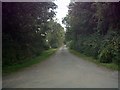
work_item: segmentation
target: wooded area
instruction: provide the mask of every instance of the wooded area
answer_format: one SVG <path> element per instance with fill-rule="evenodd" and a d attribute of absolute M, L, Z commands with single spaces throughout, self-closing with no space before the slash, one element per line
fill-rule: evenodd
<path fill-rule="evenodd" d="M 62 45 L 62 43 L 64 39 L 64 30 L 62 26 L 54 19 L 52 18 L 55 18 L 55 11 L 54 11 L 57 7 L 57 5 L 55 3 L 51 2 L 12 2 L 3 2 L 2 5 L 2 23 L 3 27 L 2 34 L 2 45 L 3 43 L 2 50 L 2 61 L 3 67 L 16 64 L 23 63 L 26 59 L 28 60 L 33 57 L 40 55 L 42 52 L 51 48 L 57 48 Z"/>
<path fill-rule="evenodd" d="M 89 3 L 81 2 L 73 2 L 69 4 L 69 9 L 68 13 L 62 22 L 66 25 L 66 32 L 65 39 L 67 44 L 70 48 L 75 50 L 86 55 L 91 56 L 99 60 L 100 62 L 105 63 L 112 63 L 119 64 L 120 62 L 120 2 L 105 2 L 101 3 L 97 2 L 87 2 Z"/>
<path fill-rule="evenodd" d="M 1 86 L 3 90 L 9 88 L 54 88 L 94 88 L 119 89 L 119 71 L 120 69 L 118 65 L 120 65 L 120 2 L 73 2 L 76 0 L 53 0 L 53 2 L 36 2 L 31 2 L 2 2 L 2 81 Z M 67 5 L 70 4 L 67 9 Z"/>
<path fill-rule="evenodd" d="M 86 55 L 91 56 L 98 60 L 102 63 L 112 63 L 119 64 L 120 62 L 120 8 L 120 3 L 106 2 L 98 3 L 100 2 L 71 2 L 68 7 L 69 8 L 68 13 L 64 19 L 63 17 L 62 23 L 66 25 L 66 33 L 64 32 L 64 28 L 57 22 L 55 9 L 57 8 L 57 5 L 53 2 L 18 2 L 20 3 L 14 2 L 3 2 L 2 5 L 2 29 L 3 27 L 2 34 L 2 61 L 3 67 L 16 64 L 22 63 L 26 60 L 28 60 L 33 57 L 35 57 L 41 54 L 42 52 L 51 48 L 56 48 L 60 47 L 63 43 L 64 41 L 68 47 Z"/>

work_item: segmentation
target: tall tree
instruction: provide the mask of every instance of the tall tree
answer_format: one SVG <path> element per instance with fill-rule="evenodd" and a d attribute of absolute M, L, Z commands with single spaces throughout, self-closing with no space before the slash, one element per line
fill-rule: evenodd
<path fill-rule="evenodd" d="M 93 56 L 96 58 L 100 59 L 101 62 L 116 62 L 120 61 L 118 58 L 119 58 L 120 53 L 119 49 L 120 39 L 120 31 L 119 33 L 120 25 L 120 3 L 111 2 L 111 3 L 106 2 L 101 3 L 85 2 L 71 2 L 69 5 L 68 15 L 63 19 L 63 22 L 66 26 L 66 41 L 68 41 L 71 48 L 83 53 L 87 55 Z"/>
<path fill-rule="evenodd" d="M 48 47 L 47 45 L 46 47 L 45 37 L 47 36 L 43 35 L 48 29 L 48 25 L 47 27 L 48 20 L 52 19 L 55 15 L 54 9 L 57 7 L 55 3 L 51 2 L 18 2 L 3 2 L 2 5 L 2 11 L 3 35 L 3 65 L 11 64 L 15 63 L 19 63 L 20 62 L 26 58 L 31 57 L 38 54 Z"/>

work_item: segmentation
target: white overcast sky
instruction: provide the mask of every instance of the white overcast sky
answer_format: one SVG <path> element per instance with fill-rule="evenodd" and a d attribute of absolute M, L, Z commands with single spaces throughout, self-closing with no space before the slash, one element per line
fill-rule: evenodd
<path fill-rule="evenodd" d="M 69 6 L 70 0 L 57 0 L 53 2 L 55 2 L 55 4 L 59 7 L 55 10 L 57 11 L 56 15 L 56 19 L 57 18 L 59 23 L 64 27 L 64 25 L 62 23 L 62 18 L 65 17 L 68 11 L 68 6 L 67 8 L 68 4 Z"/>

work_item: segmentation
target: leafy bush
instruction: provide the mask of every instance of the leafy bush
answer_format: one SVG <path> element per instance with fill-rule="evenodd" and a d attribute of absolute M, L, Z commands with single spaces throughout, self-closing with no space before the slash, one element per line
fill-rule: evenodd
<path fill-rule="evenodd" d="M 116 33 L 112 31 L 108 32 L 109 33 L 105 36 L 105 40 L 103 41 L 102 42 L 101 47 L 99 53 L 99 57 L 98 55 L 100 62 L 110 63 L 111 62 L 118 63 L 119 62 L 119 58 L 120 52 L 119 51 L 120 45 L 119 47 L 120 43 L 120 36 Z"/>
<path fill-rule="evenodd" d="M 102 50 L 99 55 L 98 57 L 99 57 L 100 62 L 105 63 L 111 63 L 112 61 L 112 54 L 109 48 L 107 47 L 103 49 Z"/>

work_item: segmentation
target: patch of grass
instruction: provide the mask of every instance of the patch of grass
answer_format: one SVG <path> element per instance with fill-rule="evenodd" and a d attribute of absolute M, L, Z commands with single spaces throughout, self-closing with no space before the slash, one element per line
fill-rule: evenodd
<path fill-rule="evenodd" d="M 119 65 L 117 65 L 113 63 L 100 63 L 99 60 L 95 59 L 92 57 L 87 56 L 76 51 L 75 50 L 69 49 L 70 52 L 75 55 L 85 60 L 87 60 L 95 63 L 100 66 L 103 66 L 112 70 L 120 70 L 118 66 Z"/>
<path fill-rule="evenodd" d="M 43 52 L 43 53 L 36 57 L 29 59 L 30 60 L 25 60 L 25 62 L 20 64 L 16 64 L 9 66 L 3 67 L 2 70 L 3 75 L 6 75 L 17 71 L 26 67 L 28 67 L 32 65 L 40 63 L 42 61 L 47 59 L 56 52 L 57 49 L 50 49 Z"/>

